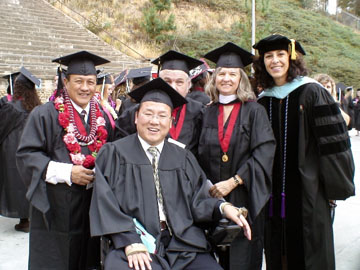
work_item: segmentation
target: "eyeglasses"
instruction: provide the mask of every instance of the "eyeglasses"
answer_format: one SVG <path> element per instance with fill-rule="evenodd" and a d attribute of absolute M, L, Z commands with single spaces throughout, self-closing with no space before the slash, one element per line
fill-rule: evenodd
<path fill-rule="evenodd" d="M 146 113 L 142 113 L 143 117 L 147 119 L 148 120 L 153 120 L 155 118 L 159 119 L 161 121 L 168 120 L 166 119 L 171 119 L 171 117 L 169 115 L 165 114 L 159 114 L 159 115 L 152 113 L 148 113 L 148 112 Z"/>

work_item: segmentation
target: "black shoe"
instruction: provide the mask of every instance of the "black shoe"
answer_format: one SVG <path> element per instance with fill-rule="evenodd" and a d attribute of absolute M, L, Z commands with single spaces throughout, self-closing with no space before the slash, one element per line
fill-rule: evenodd
<path fill-rule="evenodd" d="M 20 223 L 15 225 L 15 230 L 18 231 L 24 232 L 27 233 L 29 232 L 29 220 L 27 219 L 20 219 Z"/>

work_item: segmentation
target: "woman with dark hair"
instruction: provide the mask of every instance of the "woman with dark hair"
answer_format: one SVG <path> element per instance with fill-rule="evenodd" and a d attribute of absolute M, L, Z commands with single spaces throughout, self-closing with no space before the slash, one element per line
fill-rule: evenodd
<path fill-rule="evenodd" d="M 1 158 L 0 175 L 1 182 L 0 189 L 0 214 L 7 217 L 14 218 L 20 218 L 20 223 L 14 226 L 16 231 L 29 232 L 29 203 L 25 196 L 26 192 L 25 184 L 22 181 L 17 168 L 15 154 L 20 141 L 21 134 L 27 118 L 32 109 L 41 104 L 35 85 L 39 85 L 39 80 L 28 72 L 25 68 L 22 68 L 19 76 L 15 79 L 14 90 L 12 101 L 7 103 L 1 107 L 0 112 L 2 118 L 0 122 L 0 154 Z"/>
<path fill-rule="evenodd" d="M 256 86 L 263 89 L 258 101 L 266 110 L 273 129 L 277 144 L 272 177 L 273 175 L 272 195 L 267 208 L 265 228 L 265 252 L 267 269 L 315 269 L 335 269 L 333 234 L 330 213 L 329 200 L 345 199 L 354 194 L 353 178 L 354 174 L 354 164 L 345 122 L 336 103 L 329 93 L 316 81 L 305 76 L 307 72 L 302 56 L 306 54 L 299 42 L 280 35 L 272 35 L 259 41 L 253 47 L 258 50 L 259 56 L 254 60 L 255 78 Z"/>
<path fill-rule="evenodd" d="M 224 198 L 237 207 L 244 206 L 249 210 L 249 221 L 252 231 L 252 241 L 239 234 L 231 244 L 230 249 L 225 252 L 218 250 L 221 263 L 224 269 L 260 270 L 262 265 L 264 234 L 264 213 L 263 209 L 269 199 L 271 191 L 271 173 L 275 149 L 275 141 L 270 125 L 263 107 L 255 102 L 255 95 L 252 89 L 247 75 L 243 69 L 252 62 L 253 55 L 234 44 L 229 42 L 223 46 L 212 51 L 205 55 L 206 58 L 216 63 L 216 69 L 209 83 L 205 89 L 213 102 L 205 109 L 198 148 L 198 161 L 213 185 L 210 189 L 210 195 L 219 198 Z"/>

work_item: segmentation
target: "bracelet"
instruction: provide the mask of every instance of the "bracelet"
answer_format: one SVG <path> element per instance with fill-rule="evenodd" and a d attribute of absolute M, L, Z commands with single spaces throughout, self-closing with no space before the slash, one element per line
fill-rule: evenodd
<path fill-rule="evenodd" d="M 134 243 L 132 244 L 131 244 L 129 249 L 125 253 L 127 257 L 130 255 L 135 254 L 133 253 L 147 252 L 148 252 L 148 251 L 144 244 L 140 243 Z"/>
<path fill-rule="evenodd" d="M 237 185 L 241 185 L 242 184 L 242 180 L 236 173 L 233 178 L 235 182 Z"/>
<path fill-rule="evenodd" d="M 221 202 L 220 209 L 221 209 L 221 213 L 225 213 L 224 212 L 225 205 L 226 206 L 228 205 L 233 206 L 231 203 L 227 202 L 223 202 L 222 204 Z"/>
<path fill-rule="evenodd" d="M 244 207 L 240 207 L 242 208 L 237 208 L 237 209 L 239 213 L 238 214 L 239 216 L 242 215 L 246 218 L 247 218 L 248 212 L 248 210 Z"/>

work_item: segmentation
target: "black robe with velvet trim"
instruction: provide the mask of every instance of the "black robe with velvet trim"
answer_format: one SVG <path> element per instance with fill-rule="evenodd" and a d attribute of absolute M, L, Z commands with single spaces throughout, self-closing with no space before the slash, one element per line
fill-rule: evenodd
<path fill-rule="evenodd" d="M 26 187 L 20 176 L 19 172 L 16 166 L 16 152 L 27 117 L 29 113 L 23 109 L 20 101 L 18 101 L 5 103 L 0 109 L 1 118 L 0 123 L 0 161 L 1 159 L 0 168 L 0 214 L 7 217 L 16 218 L 29 218 L 29 203 L 26 197 Z"/>
<path fill-rule="evenodd" d="M 245 102 L 241 107 L 235 124 L 227 154 L 229 158 L 229 162 L 223 162 L 222 159 L 223 152 L 220 146 L 218 135 L 218 113 L 219 115 L 218 103 L 212 104 L 205 110 L 199 143 L 199 163 L 204 170 L 207 176 L 214 184 L 221 181 L 226 180 L 237 174 L 243 179 L 244 184 L 235 188 L 225 199 L 238 207 L 246 207 L 249 211 L 249 219 L 252 228 L 253 238 L 250 242 L 243 235 L 239 235 L 231 245 L 230 254 L 230 269 L 261 269 L 264 235 L 264 216 L 263 209 L 269 199 L 271 191 L 272 168 L 276 145 L 272 130 L 264 108 L 255 102 Z M 230 117 L 230 115 L 224 127 L 224 135 L 226 130 Z"/>
<path fill-rule="evenodd" d="M 99 266 L 100 255 L 99 246 L 99 239 L 90 239 L 89 212 L 92 190 L 80 185 L 73 184 L 69 186 L 65 183 L 59 183 L 55 185 L 45 182 L 47 167 L 49 162 L 53 161 L 72 164 L 69 153 L 63 140 L 64 130 L 58 123 L 58 113 L 52 101 L 35 108 L 29 115 L 17 153 L 17 166 L 27 187 L 27 197 L 31 205 L 30 241 L 29 258 L 29 269 L 45 269 L 62 270 L 67 269 L 82 270 L 91 267 Z M 108 121 L 106 128 L 109 133 L 110 140 L 112 129 Z M 90 150 L 86 147 L 82 147 L 82 154 L 89 154 Z M 106 120 L 108 117 L 103 114 Z"/>
<path fill-rule="evenodd" d="M 179 136 L 177 140 L 186 146 L 185 148 L 191 150 L 196 157 L 197 155 L 198 142 L 200 133 L 201 126 L 204 106 L 199 102 L 187 97 L 186 99 L 188 102 L 186 105 L 186 112 L 185 117 L 181 131 Z M 128 134 L 132 134 L 136 132 L 135 117 L 135 113 L 138 108 L 138 104 L 124 111 L 121 116 L 117 120 L 117 126 L 128 133 Z M 173 119 L 173 125 L 177 125 L 179 118 L 181 109 L 180 108 L 175 119 Z M 117 135 L 116 138 L 122 138 L 122 136 Z M 171 137 L 169 133 L 168 137 Z"/>
<path fill-rule="evenodd" d="M 273 215 L 269 217 L 270 203 L 267 214 L 265 238 L 265 248 L 267 269 L 282 269 L 282 264 L 287 265 L 287 269 L 304 269 L 309 270 L 328 269 L 335 269 L 334 247 L 332 225 L 329 206 L 329 199 L 345 199 L 350 196 L 354 195 L 353 177 L 354 173 L 354 165 L 346 125 L 338 107 L 328 92 L 319 85 L 313 83 L 309 83 L 299 87 L 289 94 L 287 123 L 286 166 L 285 191 L 286 195 L 285 210 L 286 219 L 281 219 L 281 200 L 283 167 L 282 163 L 284 150 L 285 110 L 286 98 L 282 99 L 263 97 L 258 102 L 264 106 L 271 120 L 277 146 L 273 171 L 273 192 L 272 209 Z"/>
<path fill-rule="evenodd" d="M 221 217 L 219 207 L 221 201 L 209 197 L 205 175 L 191 152 L 165 140 L 159 160 L 158 171 L 168 223 L 174 235 L 165 251 L 159 240 L 160 234 L 160 227 L 157 201 L 152 166 L 143 149 L 136 133 L 114 142 L 106 144 L 101 150 L 96 161 L 96 178 L 90 211 L 91 233 L 96 236 L 101 235 L 108 235 L 113 241 L 112 249 L 116 249 L 122 259 L 126 260 L 123 248 L 132 243 L 141 243 L 139 236 L 135 231 L 133 220 L 134 217 L 144 226 L 147 231 L 157 239 L 157 260 L 164 262 L 163 267 L 169 263 L 170 267 L 165 268 L 174 270 L 181 269 L 194 259 L 196 252 L 208 252 L 208 243 L 202 229 L 194 225 L 195 221 L 201 223 L 209 221 L 217 220 Z"/>

